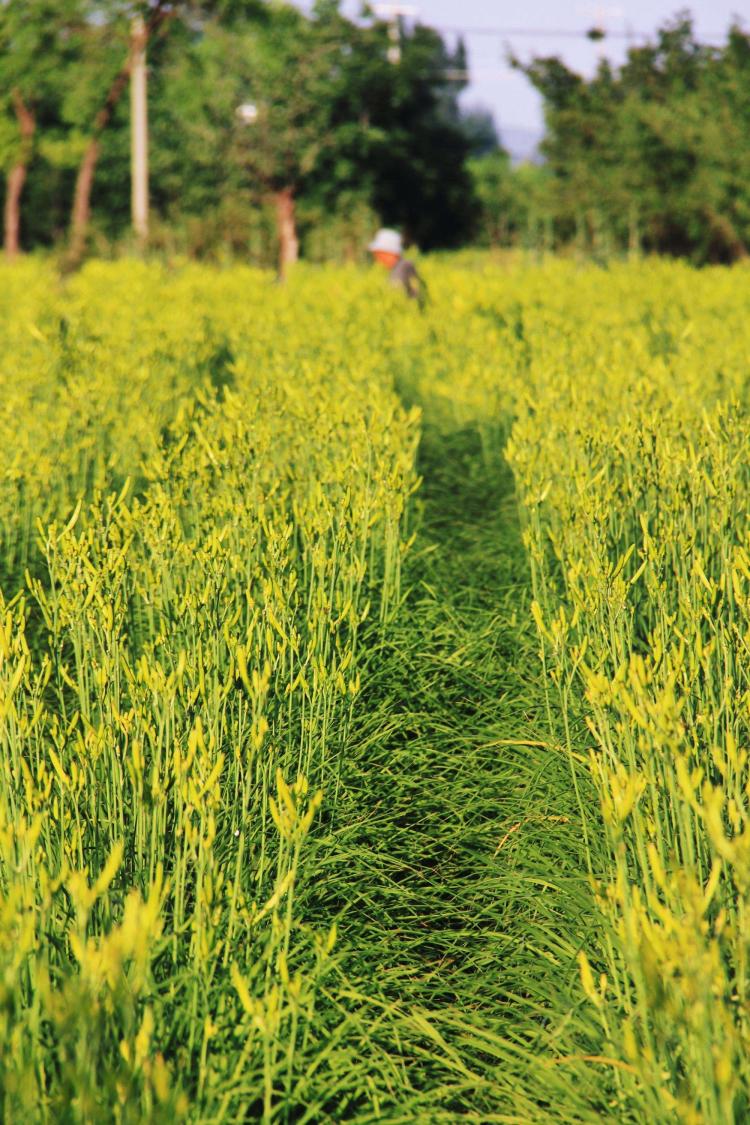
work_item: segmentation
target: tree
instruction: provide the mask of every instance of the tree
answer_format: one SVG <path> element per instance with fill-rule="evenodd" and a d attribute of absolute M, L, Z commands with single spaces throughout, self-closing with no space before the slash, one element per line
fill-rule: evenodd
<path fill-rule="evenodd" d="M 41 36 L 44 4 L 60 17 L 59 45 L 50 53 L 50 93 L 23 99 L 35 112 L 34 163 L 26 168 L 27 238 L 43 245 L 57 240 L 64 222 L 61 206 L 71 203 L 67 261 L 77 264 L 93 231 L 115 240 L 127 229 L 129 204 L 127 87 L 132 16 L 141 13 L 149 41 L 149 96 L 151 193 L 156 221 L 203 231 L 196 241 L 207 246 L 221 239 L 222 223 L 232 224 L 232 245 L 242 246 L 241 223 L 266 238 L 263 216 L 273 207 L 282 273 L 297 253 L 301 225 L 332 216 L 331 236 L 359 244 L 373 211 L 427 247 L 457 244 L 469 234 L 474 200 L 465 162 L 472 145 L 456 101 L 466 79 L 463 47 L 448 51 L 437 33 L 421 26 L 403 30 L 400 64 L 388 60 L 388 28 L 381 21 L 355 23 L 342 16 L 336 0 L 320 0 L 308 16 L 290 4 L 257 0 L 29 0 Z M 0 158 L 9 170 L 21 150 L 18 118 L 9 96 L 0 105 Z M 17 69 L 39 84 L 42 61 L 21 61 L 21 40 L 17 35 Z M 254 121 L 236 112 L 243 104 L 257 107 Z M 4 0 L 6 6 L 28 11 L 26 0 Z"/>
<path fill-rule="evenodd" d="M 501 147 L 496 125 L 491 111 L 479 106 L 462 113 L 460 117 L 460 124 L 461 130 L 468 144 L 469 154 L 472 158 L 482 157 L 499 152 Z"/>
<path fill-rule="evenodd" d="M 34 112 L 25 101 L 22 93 L 17 85 L 11 89 L 10 97 L 17 119 L 20 144 L 7 176 L 6 198 L 4 212 L 4 247 L 7 257 L 12 258 L 18 254 L 20 247 L 20 201 L 33 148 L 33 139 L 36 125 Z"/>
<path fill-rule="evenodd" d="M 478 204 L 475 236 L 482 245 L 493 247 L 508 244 L 520 224 L 514 188 L 513 172 L 508 154 L 499 150 L 476 156 L 471 160 L 469 167 Z"/>
<path fill-rule="evenodd" d="M 366 118 L 371 139 L 363 172 L 370 179 L 372 203 L 386 224 L 402 228 L 407 235 L 426 249 L 459 245 L 470 235 L 475 205 L 472 184 L 466 165 L 471 145 L 462 128 L 458 97 L 466 82 L 466 58 L 462 43 L 449 52 L 437 31 L 418 24 L 409 31 L 402 29 L 400 63 L 394 66 L 386 60 L 389 42 L 385 25 L 378 23 L 362 31 L 358 68 L 352 82 L 352 96 Z"/>
<path fill-rule="evenodd" d="M 585 81 L 556 58 L 538 58 L 522 68 L 544 98 L 547 131 L 542 149 L 554 178 L 558 229 L 576 232 L 580 245 L 604 252 L 613 244 L 637 252 L 641 249 L 688 255 L 699 261 L 714 260 L 729 261 L 745 255 L 750 240 L 750 37 L 736 26 L 730 30 L 725 47 L 710 47 L 697 41 L 690 18 L 682 14 L 659 30 L 653 42 L 630 49 L 623 65 L 616 69 L 603 62 L 593 78 Z"/>
<path fill-rule="evenodd" d="M 219 160 L 225 176 L 272 201 L 276 215 L 279 250 L 279 272 L 283 275 L 298 253 L 297 204 L 303 198 L 319 212 L 338 207 L 344 199 L 348 208 L 373 207 L 387 223 L 399 226 L 425 246 L 455 244 L 469 231 L 473 189 L 464 165 L 469 145 L 462 128 L 456 97 L 465 81 L 450 76 L 458 65 L 463 76 L 465 64 L 461 51 L 449 55 L 436 32 L 418 27 L 402 39 L 401 62 L 396 66 L 387 59 L 389 41 L 385 25 L 358 26 L 343 18 L 335 2 L 318 3 L 309 18 L 288 4 L 265 7 L 251 17 L 206 25 L 191 54 L 175 61 L 175 79 L 190 107 L 190 120 L 179 123 L 197 160 Z M 243 103 L 255 106 L 256 118 L 248 125 L 235 112 Z"/>
<path fill-rule="evenodd" d="M 7 257 L 18 255 L 21 243 L 21 200 L 34 150 L 38 118 L 49 113 L 60 99 L 65 75 L 77 51 L 77 36 L 83 24 L 83 13 L 80 0 L 6 0 L 0 7 L 0 89 L 5 93 L 0 98 L 0 159 L 7 176 L 4 212 L 4 247 Z"/>
<path fill-rule="evenodd" d="M 513 168 L 507 153 L 499 149 L 482 156 L 474 157 L 469 163 L 477 204 L 474 238 L 482 245 L 492 247 L 513 245 L 523 242 L 531 248 L 552 249 L 555 212 L 550 171 L 547 167 L 528 163 Z"/>
<path fill-rule="evenodd" d="M 353 26 L 340 16 L 335 5 L 318 5 L 310 19 L 290 4 L 278 4 L 241 12 L 235 19 L 208 23 L 188 59 L 180 60 L 173 73 L 177 86 L 191 88 L 192 121 L 182 121 L 190 148 L 197 153 L 203 142 L 209 161 L 220 160 L 225 174 L 231 175 L 236 189 L 256 189 L 272 202 L 276 216 L 279 250 L 279 272 L 282 277 L 299 254 L 295 203 L 315 177 L 325 156 L 338 153 L 342 123 L 335 112 L 344 95 L 346 60 Z"/>
<path fill-rule="evenodd" d="M 90 126 L 89 136 L 82 155 L 76 178 L 71 215 L 71 227 L 68 263 L 72 267 L 79 263 L 85 250 L 90 215 L 92 186 L 103 133 L 112 120 L 113 114 L 129 82 L 132 55 L 137 49 L 144 50 L 151 39 L 163 25 L 176 14 L 178 8 L 167 0 L 154 0 L 153 4 L 129 4 L 111 0 L 109 4 L 95 4 L 97 19 L 91 19 L 88 32 L 95 78 L 89 88 L 99 103 Z M 113 37 L 119 65 L 113 76 L 109 67 L 101 64 L 112 53 Z M 138 28 L 131 36 L 131 24 L 136 15 L 142 16 Z M 106 92 L 102 98 L 98 91 L 105 88 Z"/>

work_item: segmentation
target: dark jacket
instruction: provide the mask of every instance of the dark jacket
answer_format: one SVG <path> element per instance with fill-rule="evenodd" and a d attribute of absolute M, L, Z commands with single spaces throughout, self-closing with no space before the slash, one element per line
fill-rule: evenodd
<path fill-rule="evenodd" d="M 389 280 L 392 285 L 402 287 L 409 298 L 416 299 L 421 308 L 424 304 L 426 296 L 426 287 L 415 266 L 409 259 L 401 258 L 391 269 L 389 273 Z"/>

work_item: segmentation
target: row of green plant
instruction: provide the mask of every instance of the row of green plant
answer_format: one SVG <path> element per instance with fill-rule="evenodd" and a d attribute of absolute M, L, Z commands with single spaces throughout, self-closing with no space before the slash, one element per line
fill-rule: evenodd
<path fill-rule="evenodd" d="M 136 266 L 93 266 L 57 294 L 49 269 L 8 271 L 10 316 L 4 314 L 2 584 L 0 615 L 0 867 L 2 883 L 0 1098 L 5 1119 L 130 1120 L 286 1118 L 325 1099 L 326 1025 L 316 1022 L 316 987 L 329 965 L 336 927 L 300 930 L 294 891 L 306 839 L 326 791 L 330 818 L 360 681 L 362 638 L 385 625 L 398 601 L 406 503 L 415 483 L 416 414 L 402 409 L 377 363 L 352 365 L 331 327 L 330 297 L 309 292 L 306 314 L 286 302 L 267 277 L 246 270 L 224 275 L 189 269 L 175 277 Z"/>
<path fill-rule="evenodd" d="M 747 374 L 746 271 L 646 262 L 603 269 L 550 260 L 536 267 L 474 255 L 424 263 L 431 301 L 421 314 L 371 272 L 302 268 L 281 288 L 259 270 L 93 263 L 63 283 L 46 264 L 26 262 L 5 270 L 0 296 L 3 404 L 0 413 L 0 982 L 0 1093 L 6 1118 L 93 1120 L 628 1121 L 741 1122 L 747 1114 L 746 938 L 747 852 Z M 504 456 L 515 478 L 527 565 L 521 558 Z"/>
<path fill-rule="evenodd" d="M 747 943 L 748 637 L 748 530 L 746 514 L 748 426 L 744 271 L 701 274 L 657 265 L 583 277 L 568 292 L 548 293 L 542 305 L 527 304 L 518 370 L 524 387 L 508 451 L 522 499 L 550 715 L 561 722 L 574 776 L 581 764 L 597 791 L 602 820 L 589 814 L 581 797 L 590 875 L 602 925 L 600 938 L 580 950 L 581 986 L 601 1026 L 597 1065 L 611 1068 L 614 1119 L 724 1123 L 745 1120 L 748 1107 Z"/>

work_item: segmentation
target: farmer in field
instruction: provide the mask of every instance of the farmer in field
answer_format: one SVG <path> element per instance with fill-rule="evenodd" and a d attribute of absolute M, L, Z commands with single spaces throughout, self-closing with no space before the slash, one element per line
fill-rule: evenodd
<path fill-rule="evenodd" d="M 426 288 L 412 261 L 403 257 L 403 245 L 400 233 L 391 229 L 383 228 L 378 231 L 368 248 L 375 260 L 389 270 L 389 278 L 391 285 L 401 287 L 409 298 L 417 300 L 420 308 L 424 307 L 426 296 Z"/>

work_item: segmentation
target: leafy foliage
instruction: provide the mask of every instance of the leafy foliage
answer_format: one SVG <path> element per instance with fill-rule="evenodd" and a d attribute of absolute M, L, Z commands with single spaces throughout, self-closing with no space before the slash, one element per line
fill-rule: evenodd
<path fill-rule="evenodd" d="M 723 48 L 700 44 L 689 17 L 680 16 L 659 31 L 653 43 L 629 49 L 625 64 L 614 69 L 604 60 L 592 80 L 582 79 L 557 58 L 538 58 L 521 68 L 544 97 L 547 134 L 542 148 L 554 178 L 554 217 L 560 239 L 575 237 L 580 245 L 604 252 L 617 247 L 689 255 L 700 261 L 726 261 L 745 256 L 750 242 L 750 143 L 750 35 L 737 26 L 731 28 Z"/>
<path fill-rule="evenodd" d="M 402 61 L 397 67 L 388 62 L 388 34 L 384 24 L 358 25 L 342 16 L 336 3 L 319 3 L 309 17 L 291 5 L 254 2 L 170 5 L 150 42 L 151 193 L 157 227 L 169 223 L 177 231 L 205 219 L 231 232 L 228 212 L 241 210 L 249 230 L 258 229 L 258 214 L 268 196 L 287 190 L 311 213 L 343 214 L 363 207 L 400 226 L 425 246 L 452 244 L 465 237 L 471 222 L 471 185 L 464 166 L 468 148 L 455 100 L 464 82 L 449 76 L 466 63 L 461 49 L 451 55 L 435 32 L 420 26 L 403 32 Z M 110 86 L 127 59 L 130 20 L 138 5 L 67 0 L 62 6 L 34 0 L 32 7 L 12 1 L 0 8 L 0 30 L 7 44 L 0 65 L 9 92 L 18 73 L 37 114 L 37 138 L 24 198 L 23 235 L 26 246 L 55 241 L 65 223 L 72 196 L 72 179 Z M 124 236 L 129 224 L 129 115 L 126 98 L 118 99 L 103 135 L 93 198 L 93 227 L 107 243 Z M 10 102 L 0 107 L 0 155 L 7 166 L 18 146 L 18 131 Z M 250 103 L 257 106 L 257 121 L 248 125 L 237 115 L 238 106 Z"/>

